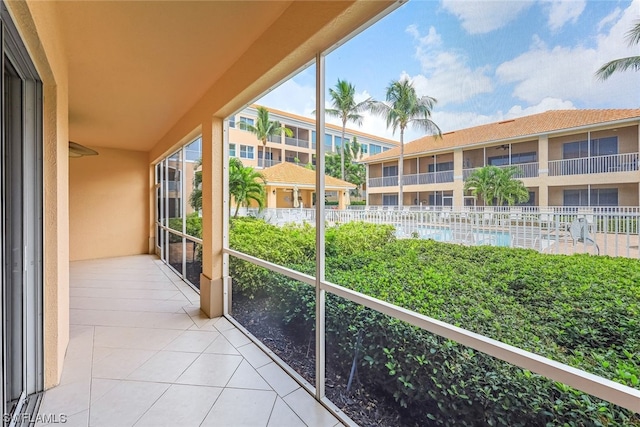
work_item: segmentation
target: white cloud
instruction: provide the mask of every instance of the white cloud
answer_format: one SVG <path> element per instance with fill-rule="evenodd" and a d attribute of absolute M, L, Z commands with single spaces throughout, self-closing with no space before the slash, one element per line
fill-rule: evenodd
<path fill-rule="evenodd" d="M 475 69 L 470 68 L 464 55 L 458 52 L 442 50 L 442 38 L 436 31 L 434 27 L 430 27 L 427 36 L 422 36 L 416 26 L 411 26 L 406 29 L 414 38 L 416 45 L 415 57 L 420 61 L 422 73 L 412 77 L 403 71 L 400 77 L 412 80 L 418 94 L 431 96 L 438 100 L 438 108 L 451 103 L 459 103 L 467 101 L 480 94 L 489 93 L 494 89 L 491 78 L 486 74 L 490 71 L 488 67 L 479 67 Z"/>
<path fill-rule="evenodd" d="M 512 1 L 477 0 L 473 1 L 467 0 L 442 0 L 442 7 L 459 18 L 462 26 L 469 34 L 484 34 L 503 27 L 518 17 L 518 15 L 531 6 L 533 1 L 516 0 Z"/>
<path fill-rule="evenodd" d="M 519 105 L 515 105 L 508 110 L 503 119 L 511 119 L 531 115 L 540 113 L 551 110 L 566 110 L 577 109 L 571 101 L 548 97 L 543 99 L 536 105 L 525 107 Z"/>
<path fill-rule="evenodd" d="M 308 115 L 315 110 L 315 87 L 310 85 L 303 85 L 298 83 L 294 76 L 256 101 L 256 104 L 261 105 L 304 116 Z"/>
<path fill-rule="evenodd" d="M 586 5 L 586 0 L 544 0 L 544 3 L 549 3 L 549 12 L 548 23 L 549 27 L 552 31 L 556 31 L 562 28 L 568 22 L 576 23 L 578 18 L 584 10 Z"/>
<path fill-rule="evenodd" d="M 615 75 L 606 82 L 600 82 L 595 77 L 595 73 L 602 64 L 616 58 L 637 55 L 637 47 L 629 47 L 625 40 L 625 34 L 637 19 L 640 8 L 640 0 L 635 0 L 624 12 L 616 23 L 612 25 L 609 32 L 598 36 L 594 47 L 576 46 L 556 46 L 549 48 L 535 36 L 530 50 L 513 59 L 502 64 L 496 70 L 496 75 L 502 83 L 515 85 L 513 95 L 517 98 L 532 104 L 538 103 L 545 98 L 571 99 L 575 102 L 593 105 L 604 105 L 615 108 L 638 107 L 640 100 L 637 89 L 640 85 L 640 73 L 628 72 Z"/>
<path fill-rule="evenodd" d="M 617 20 L 621 17 L 622 13 L 622 8 L 621 10 L 618 6 L 617 8 L 613 10 L 610 14 L 605 17 L 599 22 L 597 26 L 597 30 L 598 32 L 602 31 L 602 29 L 613 23 L 617 22 Z"/>

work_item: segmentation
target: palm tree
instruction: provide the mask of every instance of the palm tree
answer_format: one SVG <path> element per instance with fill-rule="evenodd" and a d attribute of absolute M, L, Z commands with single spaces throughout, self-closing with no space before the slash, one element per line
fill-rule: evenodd
<path fill-rule="evenodd" d="M 640 71 L 640 56 L 632 56 L 611 61 L 605 64 L 596 72 L 596 76 L 603 81 L 609 78 L 614 72 L 621 71 L 625 71 L 630 68 L 636 71 Z M 629 46 L 640 44 L 640 20 L 634 26 L 627 34 L 627 39 Z"/>
<path fill-rule="evenodd" d="M 238 214 L 240 206 L 244 205 L 248 207 L 251 201 L 255 201 L 261 210 L 263 208 L 265 192 L 264 188 L 265 182 L 264 176 L 260 173 L 256 171 L 251 167 L 245 167 L 239 159 L 231 157 L 229 167 L 229 190 L 230 194 L 234 199 L 236 206 L 234 217 L 235 219 Z"/>
<path fill-rule="evenodd" d="M 200 157 L 194 164 L 193 190 L 189 197 L 189 202 L 192 208 L 196 211 L 202 211 L 202 190 L 201 186 L 202 182 L 202 172 L 201 168 L 202 164 L 202 160 Z"/>
<path fill-rule="evenodd" d="M 485 205 L 491 206 L 495 200 L 497 205 L 501 206 L 506 202 L 507 205 L 512 206 L 518 203 L 523 203 L 529 201 L 529 193 L 526 187 L 521 180 L 515 179 L 514 176 L 520 171 L 518 167 L 514 166 L 500 168 L 495 166 L 485 166 L 474 171 L 467 179 L 464 186 L 465 191 L 470 190 L 473 196 L 480 197 L 484 200 Z"/>
<path fill-rule="evenodd" d="M 471 190 L 471 194 L 476 198 L 480 197 L 484 200 L 485 204 L 491 206 L 495 197 L 495 192 L 494 183 L 496 180 L 496 176 L 499 172 L 499 168 L 495 166 L 484 166 L 486 167 L 479 168 L 473 171 L 466 180 L 464 186 L 465 191 Z"/>
<path fill-rule="evenodd" d="M 361 113 L 371 108 L 371 97 L 362 102 L 356 103 L 355 98 L 355 86 L 344 80 L 339 80 L 334 88 L 329 89 L 329 93 L 333 108 L 325 110 L 326 114 L 341 119 L 342 123 L 341 142 L 340 155 L 341 153 L 341 173 L 340 178 L 345 180 L 345 131 L 347 123 L 351 121 L 359 126 L 362 125 L 363 117 Z"/>
<path fill-rule="evenodd" d="M 346 152 L 349 157 L 349 161 L 356 161 L 361 159 L 363 155 L 362 149 L 362 145 L 357 141 L 357 137 L 353 135 L 352 141 L 345 145 Z"/>
<path fill-rule="evenodd" d="M 403 175 L 404 147 L 404 134 L 406 127 L 410 124 L 421 130 L 435 134 L 436 138 L 441 137 L 441 130 L 431 119 L 431 113 L 433 108 L 437 101 L 436 99 L 428 96 L 418 96 L 412 84 L 408 79 L 397 81 L 392 81 L 386 90 L 386 102 L 374 102 L 372 106 L 372 111 L 386 118 L 387 126 L 392 128 L 393 134 L 398 128 L 400 131 L 400 154 L 398 167 L 399 203 L 400 208 L 403 204 L 403 185 L 402 181 Z"/>
<path fill-rule="evenodd" d="M 293 133 L 291 129 L 282 126 L 279 121 L 271 121 L 269 118 L 269 111 L 263 107 L 257 107 L 257 118 L 254 125 L 242 122 L 239 125 L 240 129 L 249 131 L 255 134 L 258 140 L 262 141 L 263 147 L 263 157 L 265 167 L 266 165 L 266 146 L 269 137 L 274 136 L 280 136 L 283 132 L 287 137 L 292 137 Z"/>

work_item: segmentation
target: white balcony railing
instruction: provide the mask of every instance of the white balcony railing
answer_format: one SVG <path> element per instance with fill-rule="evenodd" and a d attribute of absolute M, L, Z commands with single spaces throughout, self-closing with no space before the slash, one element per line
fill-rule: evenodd
<path fill-rule="evenodd" d="M 398 184 L 398 176 L 391 176 L 387 177 L 384 177 L 370 178 L 368 182 L 368 186 L 371 187 L 380 187 L 397 186 Z"/>
<path fill-rule="evenodd" d="M 307 148 L 309 147 L 309 141 L 299 139 L 290 137 L 285 137 L 285 144 L 287 145 L 300 147 Z"/>
<path fill-rule="evenodd" d="M 519 172 L 513 178 L 530 178 L 538 176 L 539 164 L 538 162 L 532 162 L 530 163 L 526 163 L 506 165 L 498 166 L 500 168 L 504 168 L 513 166 L 518 168 Z M 472 173 L 479 168 L 470 168 L 463 170 L 463 179 L 467 180 Z"/>
<path fill-rule="evenodd" d="M 403 178 L 403 185 L 418 185 L 453 182 L 454 178 L 453 171 L 443 171 L 439 172 L 434 172 L 418 174 L 404 175 Z M 370 178 L 368 185 L 370 187 L 379 187 L 398 186 L 398 179 L 397 175 L 392 177 Z"/>
<path fill-rule="evenodd" d="M 549 161 L 549 176 L 557 176 L 587 174 L 604 173 L 638 171 L 638 153 L 624 153 L 622 154 L 559 160 Z"/>

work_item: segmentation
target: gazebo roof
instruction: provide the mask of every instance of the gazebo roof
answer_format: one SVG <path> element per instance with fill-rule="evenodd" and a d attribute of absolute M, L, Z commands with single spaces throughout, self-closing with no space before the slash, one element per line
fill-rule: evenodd
<path fill-rule="evenodd" d="M 315 171 L 295 164 L 290 162 L 284 162 L 265 169 L 261 172 L 265 178 L 266 186 L 291 187 L 296 186 L 299 188 L 316 188 L 316 175 Z M 325 189 L 332 190 L 355 189 L 357 185 L 326 175 L 325 176 Z"/>

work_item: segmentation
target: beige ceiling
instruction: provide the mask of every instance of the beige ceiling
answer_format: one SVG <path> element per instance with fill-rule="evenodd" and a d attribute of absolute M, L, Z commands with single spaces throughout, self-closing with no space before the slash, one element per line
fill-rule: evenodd
<path fill-rule="evenodd" d="M 148 151 L 164 136 L 181 117 L 195 105 L 205 103 L 212 108 L 211 113 L 228 114 L 251 100 L 270 85 L 274 84 L 312 58 L 315 50 L 329 47 L 390 5 L 390 1 L 357 2 L 335 1 L 317 2 L 309 1 L 148 1 L 64 1 L 57 4 L 64 41 L 64 49 L 68 58 L 70 139 L 86 146 L 119 148 Z"/>

